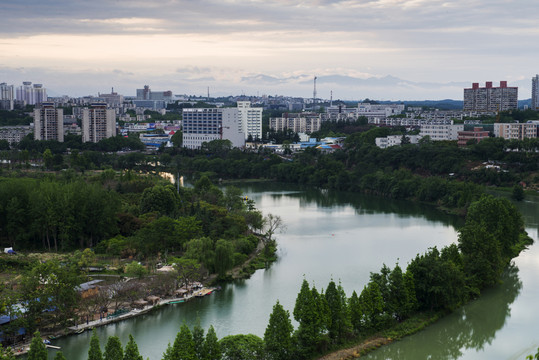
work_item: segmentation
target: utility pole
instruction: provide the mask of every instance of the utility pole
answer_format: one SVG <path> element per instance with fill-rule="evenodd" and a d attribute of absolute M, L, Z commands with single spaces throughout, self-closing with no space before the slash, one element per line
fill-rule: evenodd
<path fill-rule="evenodd" d="M 314 83 L 313 96 L 313 109 L 314 111 L 314 106 L 316 102 L 317 95 L 316 86 L 316 82 L 317 78 L 315 75 L 314 79 Z"/>

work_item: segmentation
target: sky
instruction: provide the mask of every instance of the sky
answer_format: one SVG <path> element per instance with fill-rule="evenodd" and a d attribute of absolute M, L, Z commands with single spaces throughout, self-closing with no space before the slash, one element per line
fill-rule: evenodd
<path fill-rule="evenodd" d="M 206 95 L 209 87 L 210 96 L 243 95 L 280 95 L 310 98 L 313 94 L 315 75 L 317 96 L 326 99 L 358 100 L 366 98 L 384 100 L 463 99 L 463 87 L 471 87 L 472 82 L 492 81 L 496 87 L 501 79 L 519 88 L 519 99 L 531 98 L 531 79 L 539 70 L 538 24 L 536 19 L 539 5 L 535 0 L 316 0 L 309 1 L 265 0 L 0 0 L 0 81 L 19 86 L 24 80 L 44 84 L 50 96 L 68 95 L 73 96 L 95 95 L 115 91 L 126 96 L 135 96 L 136 89 L 148 84 L 153 91 L 171 90 L 175 94 Z"/>

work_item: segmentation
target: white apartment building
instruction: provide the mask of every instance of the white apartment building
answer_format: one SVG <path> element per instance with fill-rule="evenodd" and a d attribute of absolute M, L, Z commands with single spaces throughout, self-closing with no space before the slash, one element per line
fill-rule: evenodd
<path fill-rule="evenodd" d="M 43 88 L 42 84 L 34 84 L 32 87 L 32 82 L 24 81 L 22 86 L 18 87 L 16 91 L 16 100 L 23 102 L 27 105 L 33 105 L 40 104 L 48 100 L 47 93 L 45 88 Z"/>
<path fill-rule="evenodd" d="M 379 137 L 375 139 L 375 144 L 380 148 L 384 149 L 388 147 L 401 145 L 402 139 L 402 135 L 389 135 L 391 136 L 383 137 Z M 418 144 L 419 140 L 423 137 L 419 135 L 405 135 L 405 137 L 409 140 L 411 144 Z"/>
<path fill-rule="evenodd" d="M 251 101 L 237 101 L 237 107 L 241 121 L 242 131 L 245 135 L 245 140 L 251 135 L 253 139 L 262 139 L 262 117 L 263 107 L 251 107 Z"/>
<path fill-rule="evenodd" d="M 311 113 L 290 113 L 292 114 L 285 113 L 282 117 L 278 118 L 270 118 L 270 129 L 277 131 L 285 131 L 289 129 L 297 133 L 311 133 L 320 130 L 322 120 L 320 119 L 322 118 L 321 114 Z"/>
<path fill-rule="evenodd" d="M 458 132 L 464 130 L 464 124 L 457 124 L 455 125 L 422 125 L 420 128 L 420 134 L 422 137 L 429 136 L 431 140 L 435 141 L 450 140 L 458 140 Z"/>
<path fill-rule="evenodd" d="M 107 104 L 101 103 L 94 103 L 88 108 L 84 108 L 82 114 L 82 142 L 92 142 L 96 143 L 103 139 L 115 136 L 116 134 L 116 115 L 114 109 L 107 108 Z"/>
<path fill-rule="evenodd" d="M 192 108 L 190 109 L 183 109 L 183 146 L 192 149 L 199 149 L 204 142 L 208 142 L 219 139 L 232 141 L 233 147 L 243 147 L 245 144 L 245 135 L 242 130 L 242 122 L 237 108 Z"/>
<path fill-rule="evenodd" d="M 56 140 L 60 142 L 64 142 L 63 113 L 63 109 L 56 109 L 53 103 L 42 103 L 41 107 L 34 109 L 34 140 Z"/>
<path fill-rule="evenodd" d="M 394 115 L 398 115 L 402 113 L 405 109 L 405 104 L 379 104 L 359 103 L 357 110 L 357 116 L 366 116 L 369 120 L 376 118 L 385 118 Z"/>
<path fill-rule="evenodd" d="M 537 138 L 537 124 L 532 122 L 527 123 L 494 123 L 494 135 L 497 137 L 501 137 L 505 139 L 511 139 L 522 140 L 525 138 Z"/>

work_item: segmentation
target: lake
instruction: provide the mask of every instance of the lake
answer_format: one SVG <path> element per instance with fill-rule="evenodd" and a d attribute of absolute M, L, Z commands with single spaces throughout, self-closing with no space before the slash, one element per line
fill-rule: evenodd
<path fill-rule="evenodd" d="M 222 291 L 187 303 L 166 306 L 154 312 L 96 329 L 103 348 L 109 335 L 119 336 L 125 346 L 130 333 L 134 336 L 144 359 L 160 360 L 168 342 L 172 343 L 181 325 L 185 323 L 191 327 L 198 321 L 206 329 L 213 324 L 219 338 L 230 334 L 251 333 L 262 337 L 273 306 L 277 300 L 292 313 L 296 297 L 304 278 L 319 289 L 325 288 L 331 279 L 342 284 L 348 296 L 355 290 L 358 294 L 368 282 L 370 273 L 379 271 L 384 263 L 393 268 L 397 261 L 404 269 L 412 258 L 434 246 L 439 248 L 457 241 L 457 228 L 463 224 L 463 219 L 442 213 L 424 205 L 356 194 L 271 183 L 237 184 L 265 215 L 269 213 L 281 216 L 286 225 L 286 231 L 277 234 L 279 259 L 268 269 L 257 271 L 251 278 L 224 285 Z M 522 254 L 504 276 L 504 283 L 487 291 L 480 299 L 469 304 L 421 332 L 373 352 L 367 358 L 376 359 L 522 359 L 539 346 L 539 314 L 536 310 L 539 288 L 539 251 L 535 245 Z M 54 340 L 69 360 L 86 360 L 91 332 Z M 518 204 L 525 218 L 527 232 L 537 241 L 538 236 L 539 202 L 535 200 Z"/>

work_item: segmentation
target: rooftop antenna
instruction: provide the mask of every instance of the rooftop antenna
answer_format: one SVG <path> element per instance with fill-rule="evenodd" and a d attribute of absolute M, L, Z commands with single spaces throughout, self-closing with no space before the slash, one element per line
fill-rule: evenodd
<path fill-rule="evenodd" d="M 315 75 L 314 79 L 314 83 L 313 96 L 313 108 L 314 110 L 314 105 L 316 102 L 317 93 L 316 88 L 316 82 L 317 78 Z"/>

